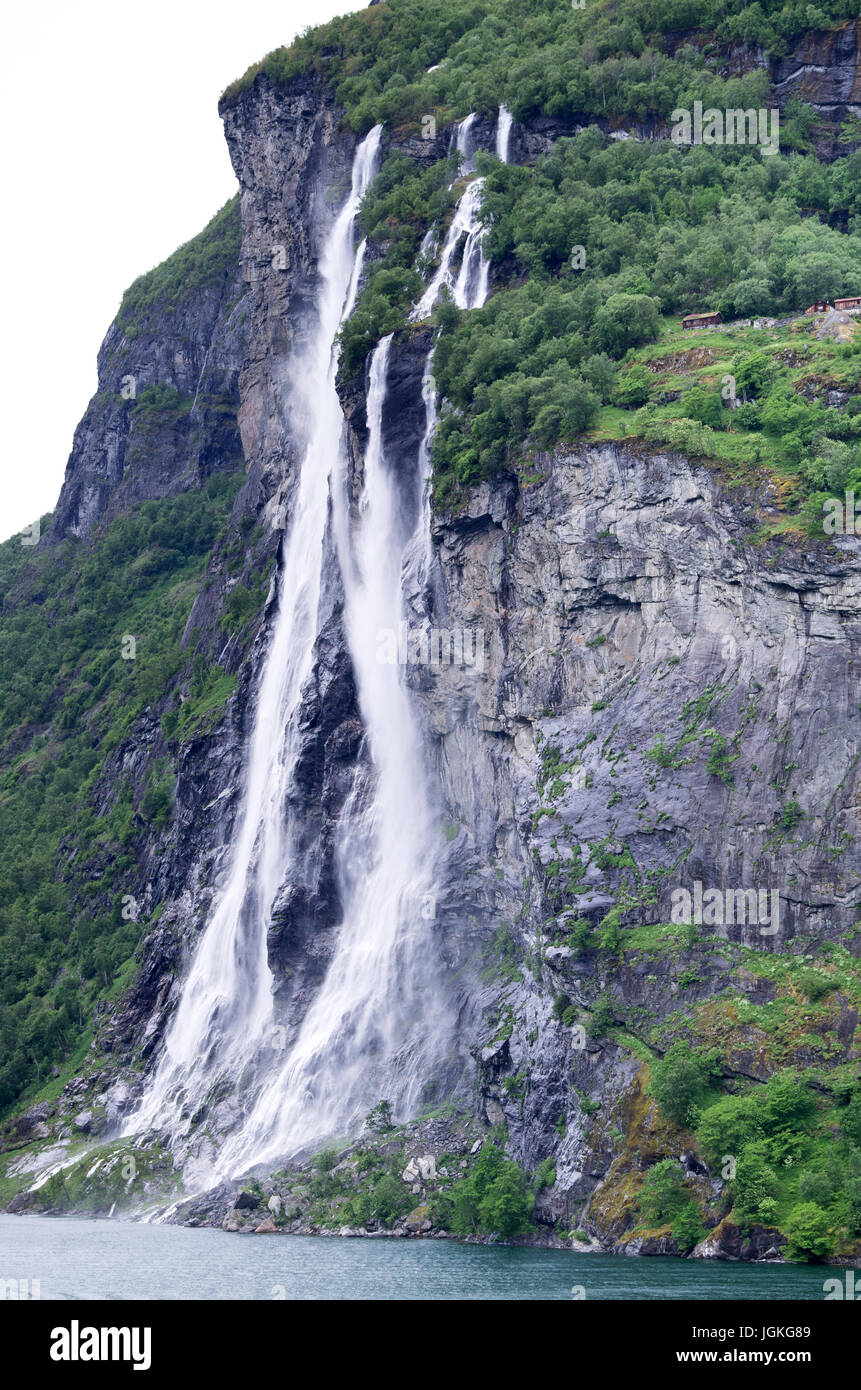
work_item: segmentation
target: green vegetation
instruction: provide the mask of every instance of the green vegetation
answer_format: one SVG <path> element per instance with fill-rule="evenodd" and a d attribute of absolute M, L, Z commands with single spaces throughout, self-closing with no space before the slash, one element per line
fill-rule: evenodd
<path fill-rule="evenodd" d="M 166 739 L 178 738 L 181 742 L 209 732 L 216 725 L 227 701 L 236 688 L 237 677 L 217 666 L 207 668 L 200 658 L 194 658 L 189 696 L 178 709 L 170 709 L 162 718 L 162 729 Z"/>
<path fill-rule="evenodd" d="M 861 483 L 861 416 L 822 403 L 820 390 L 800 392 L 801 370 L 780 357 L 781 331 L 736 337 L 719 373 L 705 361 L 668 393 L 646 349 L 680 339 L 677 315 L 695 308 L 718 308 L 727 319 L 800 312 L 815 298 L 861 291 L 861 150 L 823 166 L 812 152 L 818 117 L 798 100 L 782 112 L 780 153 L 766 157 L 752 146 L 677 146 L 670 141 L 614 140 L 588 123 L 591 118 L 666 122 L 676 107 L 758 108 L 774 104 L 763 68 L 722 79 L 713 42 L 761 45 L 772 55 L 783 54 L 798 33 L 853 17 L 854 0 L 825 0 L 813 9 L 797 0 L 729 0 L 718 17 L 704 0 L 593 0 L 580 11 L 565 0 L 453 0 L 431 12 L 420 0 L 391 0 L 309 31 L 251 68 L 224 96 L 236 100 L 261 72 L 278 85 L 312 72 L 330 84 L 351 128 L 362 132 L 379 120 L 406 135 L 432 135 L 472 111 L 492 119 L 502 101 L 520 121 L 541 115 L 588 124 L 532 166 L 506 166 L 480 154 L 488 253 L 506 280 L 482 310 L 465 314 L 444 299 L 435 312 L 440 338 L 434 366 L 444 406 L 433 447 L 436 499 L 452 503 L 460 490 L 506 466 L 531 466 L 531 450 L 551 448 L 591 429 L 599 437 L 637 437 L 720 462 L 740 482 L 770 469 L 788 513 L 821 532 L 823 496 Z M 367 284 L 342 335 L 342 370 L 352 374 L 381 335 L 402 328 L 429 267 L 418 251 L 425 229 L 442 233 L 453 202 L 451 160 L 423 167 L 401 154 L 391 155 L 361 209 L 362 231 L 377 245 Z M 831 385 L 859 385 L 861 342 L 816 352 Z M 735 376 L 740 409 L 730 409 L 720 381 Z M 684 350 L 710 341 L 707 334 L 686 334 Z"/>
<path fill-rule="evenodd" d="M 652 1091 L 663 1113 L 677 1125 L 686 1126 L 694 1122 L 702 1105 L 709 1095 L 711 1085 L 720 1074 L 720 1058 L 717 1052 L 704 1053 L 694 1049 L 686 1040 L 679 1040 L 667 1052 L 663 1060 L 651 1065 Z"/>
<path fill-rule="evenodd" d="M 366 283 L 351 316 L 341 331 L 341 370 L 348 376 L 361 367 L 366 355 L 382 336 L 405 326 L 408 311 L 421 292 L 421 272 L 429 267 L 416 259 L 426 227 L 440 222 L 452 210 L 455 199 L 449 186 L 457 171 L 455 161 L 441 160 L 426 170 L 402 154 L 393 154 L 386 160 L 363 201 L 358 220 L 361 233 L 385 247 L 382 257 L 369 267 Z"/>
<path fill-rule="evenodd" d="M 241 225 L 238 193 L 214 216 L 201 233 L 182 246 L 156 268 L 137 278 L 125 292 L 117 317 L 117 323 L 127 339 L 133 339 L 141 333 L 149 310 L 157 303 L 162 312 L 166 306 L 176 308 L 193 293 L 210 284 L 217 284 L 238 266 L 241 243 Z"/>
<path fill-rule="evenodd" d="M 34 1193 L 31 1199 L 31 1210 L 82 1211 L 105 1214 L 115 1207 L 128 1211 L 152 1201 L 157 1191 L 164 1202 L 175 1196 L 180 1188 L 179 1174 L 175 1171 L 170 1154 L 157 1142 L 144 1148 L 124 1139 L 100 1146 L 95 1152 L 90 1146 L 77 1162 L 55 1174 Z"/>
<path fill-rule="evenodd" d="M 701 32 L 711 41 L 760 44 L 772 55 L 783 54 L 796 34 L 855 15 L 854 0 L 821 0 L 815 8 L 793 0 L 727 0 L 718 13 L 708 0 L 592 0 L 580 11 L 567 0 L 450 0 L 443 6 L 429 7 L 420 0 L 389 0 L 306 31 L 288 48 L 279 48 L 251 68 L 225 91 L 224 100 L 236 100 L 261 71 L 278 85 L 310 72 L 331 84 L 349 125 L 362 132 L 378 121 L 417 128 L 426 113 L 437 113 L 442 123 L 473 110 L 490 115 L 502 100 L 518 118 L 541 113 L 557 116 L 667 116 L 677 106 L 691 107 L 696 97 L 708 105 L 745 106 L 743 82 L 728 83 L 727 101 L 721 99 L 725 87 L 710 69 L 705 56 L 690 43 L 671 52 L 665 36 Z"/>
<path fill-rule="evenodd" d="M 656 1227 L 665 1223 L 670 1225 L 671 1234 L 683 1251 L 689 1250 L 703 1238 L 704 1232 L 698 1206 L 694 1197 L 685 1184 L 684 1170 L 676 1160 L 668 1158 L 658 1162 L 649 1168 L 639 1195 L 639 1206 L 642 1217 L 649 1225 Z"/>
<path fill-rule="evenodd" d="M 857 1082 L 834 1080 L 832 1096 L 818 1096 L 801 1073 L 788 1069 L 776 1071 L 764 1085 L 751 1085 L 726 1095 L 714 1091 L 715 1059 L 677 1042 L 662 1063 L 652 1064 L 652 1089 L 662 1114 L 674 1124 L 694 1127 L 698 1147 L 714 1175 L 722 1175 L 726 1184 L 726 1209 L 744 1230 L 754 1224 L 775 1225 L 787 1236 L 789 1257 L 800 1259 L 820 1258 L 851 1248 L 861 1233 L 861 1091 Z M 669 1159 L 651 1169 L 639 1199 L 642 1216 L 652 1224 L 675 1216 L 680 1179 Z"/>
<path fill-rule="evenodd" d="M 170 824 L 175 780 L 170 760 L 164 753 L 150 762 L 138 787 L 114 770 L 110 787 L 100 781 L 110 755 L 128 737 L 141 713 L 175 687 L 185 661 L 180 640 L 211 549 L 224 528 L 240 477 L 216 473 L 200 492 L 143 504 L 111 523 L 89 548 L 68 540 L 51 549 L 28 550 L 14 537 L 0 547 L 0 662 L 5 674 L 0 700 L 0 1112 L 45 1083 L 52 1067 L 78 1055 L 97 1003 L 110 997 L 117 981 L 129 982 L 132 957 L 146 924 L 131 898 L 139 879 L 135 845 L 148 828 L 163 832 Z M 184 736 L 199 726 L 233 679 L 221 671 L 199 687 L 180 717 Z"/>
<path fill-rule="evenodd" d="M 441 499 L 515 461 L 531 445 L 548 448 L 592 427 L 600 434 L 606 411 L 613 436 L 628 434 L 730 462 L 740 478 L 767 467 L 794 480 L 783 501 L 797 509 L 823 484 L 837 493 L 861 480 L 861 415 L 822 403 L 824 384 L 857 390 L 861 377 L 861 342 L 813 344 L 803 335 L 749 329 L 746 334 L 681 334 L 673 317 L 705 303 L 729 317 L 800 312 L 818 295 L 861 292 L 860 152 L 825 167 L 811 156 L 764 156 L 740 147 L 681 147 L 665 142 L 613 141 L 593 127 L 562 141 L 533 166 L 506 166 L 481 155 L 488 252 L 494 263 L 517 266 L 517 280 L 494 294 L 483 309 L 465 313 L 445 301 L 436 312 L 441 337 L 434 362 L 438 386 L 448 404 L 433 444 L 437 496 Z M 697 370 L 678 378 L 679 358 L 700 350 Z M 654 368 L 667 362 L 667 386 L 678 380 L 689 389 L 668 393 Z M 720 383 L 734 376 L 738 409 L 730 409 Z M 571 247 L 588 247 L 585 268 L 571 266 Z M 822 520 L 822 499 L 817 495 L 807 509 Z M 786 340 L 798 350 L 787 361 Z"/>
<path fill-rule="evenodd" d="M 833 1254 L 834 1242 L 834 1233 L 827 1215 L 816 1203 L 808 1202 L 797 1205 L 786 1222 L 786 1232 L 788 1239 L 787 1251 L 790 1257 L 803 1260 L 821 1258 Z"/>
<path fill-rule="evenodd" d="M 454 1148 L 437 1154 L 435 1173 L 421 1180 L 422 1194 L 419 1199 L 412 1190 L 413 1179 L 403 1180 L 408 1161 L 404 1142 L 409 1129 L 394 1125 L 387 1102 L 379 1102 L 367 1116 L 362 1136 L 355 1146 L 344 1151 L 325 1149 L 309 1165 L 275 1176 L 279 1189 L 285 1193 L 285 1211 L 276 1219 L 281 1226 L 299 1220 L 304 1228 L 332 1230 L 344 1225 L 389 1230 L 408 1215 L 416 1222 L 415 1230 L 423 1225 L 464 1235 L 494 1235 L 510 1239 L 530 1229 L 530 1216 L 537 1193 L 555 1182 L 555 1165 L 550 1156 L 538 1165 L 531 1181 L 516 1163 L 506 1158 L 498 1130 L 473 1156 L 474 1128 L 456 1105 L 448 1104 L 428 1113 L 449 1127 L 449 1138 Z"/>
<path fill-rule="evenodd" d="M 507 1159 L 496 1145 L 489 1141 L 482 1146 L 475 1164 L 468 1176 L 455 1183 L 446 1195 L 450 1206 L 449 1228 L 459 1234 L 495 1233 L 507 1238 L 520 1234 L 528 1228 L 530 1214 L 534 1201 L 524 1174 L 517 1164 Z"/>
<path fill-rule="evenodd" d="M 262 575 L 252 585 L 237 584 L 230 590 L 225 607 L 225 612 L 221 620 L 221 627 L 229 632 L 242 627 L 259 614 L 266 596 L 267 580 Z"/>
<path fill-rule="evenodd" d="M 368 1114 L 365 1119 L 365 1128 L 376 1133 L 387 1133 L 394 1129 L 391 1104 L 387 1099 L 382 1099 Z"/>

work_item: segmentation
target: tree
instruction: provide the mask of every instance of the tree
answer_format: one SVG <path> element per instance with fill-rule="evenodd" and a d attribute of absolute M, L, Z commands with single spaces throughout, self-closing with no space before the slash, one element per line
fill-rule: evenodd
<path fill-rule="evenodd" d="M 685 1187 L 685 1174 L 680 1164 L 675 1159 L 667 1158 L 649 1167 L 639 1198 L 640 1209 L 645 1219 L 654 1225 L 670 1222 L 672 1235 L 682 1250 L 689 1250 L 702 1239 L 704 1233 L 700 1211 L 692 1195 Z"/>
<path fill-rule="evenodd" d="M 852 1142 L 852 1144 L 861 1149 L 861 1089 L 855 1091 L 846 1107 L 839 1113 L 839 1118 L 841 1133 Z"/>
<path fill-rule="evenodd" d="M 725 421 L 721 397 L 718 391 L 708 392 L 701 387 L 696 386 L 683 395 L 680 404 L 685 416 L 718 430 L 723 428 Z"/>
<path fill-rule="evenodd" d="M 365 1128 L 378 1133 L 390 1132 L 394 1127 L 393 1123 L 391 1103 L 386 1099 L 382 1099 L 367 1115 L 364 1122 Z"/>
<path fill-rule="evenodd" d="M 651 1073 L 651 1090 L 663 1114 L 675 1124 L 685 1126 L 695 1123 L 703 1102 L 708 1096 L 710 1083 L 719 1070 L 719 1052 L 698 1052 L 687 1040 L 678 1040 L 666 1053 L 663 1060 L 652 1064 Z"/>
<path fill-rule="evenodd" d="M 758 1097 L 752 1095 L 723 1097 L 703 1112 L 696 1125 L 696 1133 L 699 1144 L 708 1164 L 713 1168 L 720 1166 L 724 1155 L 739 1155 L 745 1145 L 762 1136 L 764 1127 L 762 1110 Z"/>
<path fill-rule="evenodd" d="M 835 1245 L 835 1234 L 832 1229 L 827 1214 L 815 1202 L 804 1202 L 797 1205 L 792 1211 L 786 1222 L 785 1231 L 787 1238 L 787 1253 L 790 1258 L 802 1260 L 821 1259 L 833 1253 Z"/>
<path fill-rule="evenodd" d="M 620 377 L 616 389 L 616 399 L 619 405 L 627 407 L 637 407 L 643 405 L 648 401 L 651 390 L 654 384 L 654 378 L 645 366 L 637 364 Z"/>
<path fill-rule="evenodd" d="M 451 1225 L 454 1231 L 463 1234 L 481 1232 L 496 1233 L 509 1238 L 528 1229 L 528 1219 L 535 1197 L 529 1192 L 525 1176 L 516 1163 L 508 1160 L 497 1146 L 489 1141 L 483 1145 L 472 1172 L 451 1189 L 452 1207 Z"/>
<path fill-rule="evenodd" d="M 613 294 L 607 300 L 596 316 L 590 337 L 593 344 L 599 351 L 605 351 L 616 357 L 622 356 L 628 349 L 657 339 L 660 327 L 660 304 L 657 299 L 646 295 L 632 294 Z"/>
<path fill-rule="evenodd" d="M 737 1157 L 735 1175 L 731 1184 L 734 1211 L 739 1220 L 746 1225 L 756 1221 L 769 1222 L 773 1217 L 778 1186 L 777 1175 L 768 1162 L 770 1156 L 767 1141 L 757 1141 L 746 1146 Z"/>
<path fill-rule="evenodd" d="M 684 1188 L 684 1171 L 679 1163 L 671 1158 L 666 1158 L 651 1166 L 648 1170 L 640 1193 L 639 1204 L 644 1217 L 653 1224 L 657 1224 L 676 1215 L 686 1203 L 688 1195 Z"/>
<path fill-rule="evenodd" d="M 411 1210 L 413 1203 L 411 1195 L 403 1182 L 392 1175 L 384 1175 L 373 1188 L 372 1211 L 373 1215 L 389 1227 L 399 1217 L 405 1215 Z"/>
<path fill-rule="evenodd" d="M 599 395 L 602 401 L 607 402 L 612 398 L 617 374 L 616 365 L 611 358 L 604 353 L 591 355 L 582 365 L 583 376 Z"/>

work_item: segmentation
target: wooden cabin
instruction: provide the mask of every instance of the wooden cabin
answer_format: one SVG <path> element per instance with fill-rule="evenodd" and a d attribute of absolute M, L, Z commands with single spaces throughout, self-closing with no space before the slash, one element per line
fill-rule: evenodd
<path fill-rule="evenodd" d="M 716 326 L 723 322 L 721 312 L 715 311 L 702 313 L 693 313 L 684 317 L 682 321 L 682 328 L 685 330 Z"/>
<path fill-rule="evenodd" d="M 823 299 L 819 299 L 805 310 L 805 315 L 811 315 L 817 313 L 828 312 L 831 306 Z"/>
<path fill-rule="evenodd" d="M 861 314 L 861 295 L 834 299 L 834 309 L 852 314 Z"/>

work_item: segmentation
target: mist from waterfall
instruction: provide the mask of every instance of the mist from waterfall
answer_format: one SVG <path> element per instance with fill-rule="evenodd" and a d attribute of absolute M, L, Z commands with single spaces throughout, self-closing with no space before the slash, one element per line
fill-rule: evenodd
<path fill-rule="evenodd" d="M 334 343 L 339 326 L 353 309 L 365 246 L 354 247 L 355 216 L 376 169 L 381 130 L 378 125 L 361 142 L 354 157 L 351 192 L 327 236 L 320 260 L 317 317 L 309 337 L 285 372 L 292 432 L 303 454 L 295 486 L 289 530 L 282 544 L 275 619 L 259 687 L 247 764 L 246 785 L 226 881 L 210 920 L 203 932 L 166 1038 L 163 1054 L 138 1110 L 128 1120 L 125 1132 L 136 1133 L 156 1125 L 182 1131 L 219 1078 L 239 1082 L 272 1031 L 272 979 L 265 945 L 273 903 L 289 869 L 291 827 L 286 802 L 299 747 L 298 710 L 304 687 L 312 671 L 332 475 L 338 470 L 342 445 L 343 417 L 335 385 L 337 354 Z"/>

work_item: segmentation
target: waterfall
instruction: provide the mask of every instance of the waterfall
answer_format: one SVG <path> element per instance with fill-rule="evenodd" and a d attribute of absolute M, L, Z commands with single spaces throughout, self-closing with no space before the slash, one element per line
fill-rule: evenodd
<path fill-rule="evenodd" d="M 369 756 L 370 772 L 360 766 L 338 829 L 338 864 L 343 914 L 334 955 L 286 1060 L 267 1080 L 243 1133 L 226 1145 L 221 1164 L 224 1174 L 317 1145 L 334 1133 L 349 1133 L 369 1106 L 385 1095 L 397 1114 L 413 1113 L 434 1059 L 450 1037 L 433 948 L 434 874 L 439 842 L 439 820 L 432 814 L 422 744 L 402 666 L 381 657 L 381 637 L 398 634 L 403 617 L 402 572 L 406 553 L 423 518 L 402 516 L 393 472 L 384 456 L 383 415 L 391 337 L 386 337 L 372 354 L 367 403 L 368 437 L 363 488 L 354 535 L 345 524 L 336 527 L 345 592 L 345 625 Z M 346 475 L 334 503 L 346 509 Z"/>
<path fill-rule="evenodd" d="M 485 229 L 481 221 L 481 195 L 484 179 L 476 179 L 467 189 L 461 201 L 460 210 L 467 234 L 459 272 L 452 290 L 453 299 L 458 308 L 469 309 L 483 304 L 487 298 L 489 275 L 489 264 L 484 254 L 483 241 Z"/>
<path fill-rule="evenodd" d="M 500 161 L 507 164 L 509 160 L 509 150 L 510 134 L 513 121 L 512 115 L 505 106 L 501 105 L 499 109 L 496 133 L 495 152 Z"/>
<path fill-rule="evenodd" d="M 365 246 L 354 247 L 354 224 L 359 205 L 374 174 L 382 128 L 377 125 L 359 145 L 354 159 L 350 194 L 327 237 L 321 257 L 317 317 L 308 340 L 285 371 L 293 432 L 304 452 L 294 492 L 291 526 L 282 544 L 275 620 L 259 688 L 247 765 L 245 793 L 225 884 L 202 936 L 166 1039 L 163 1054 L 138 1111 L 129 1118 L 127 1132 L 136 1133 L 155 1125 L 181 1130 L 220 1078 L 239 1081 L 272 1033 L 272 981 L 265 942 L 272 909 L 280 885 L 289 877 L 291 827 L 285 804 L 298 753 L 298 707 L 313 664 L 331 483 L 340 459 L 343 419 L 335 384 L 338 357 L 333 343 L 340 324 L 353 308 Z"/>
<path fill-rule="evenodd" d="M 411 316 L 415 320 L 428 317 L 444 283 L 450 283 L 450 268 L 458 242 L 466 227 L 467 239 L 460 271 L 453 288 L 453 297 L 458 307 L 469 310 L 484 305 L 489 291 L 489 264 L 484 255 L 479 210 L 481 180 L 475 180 L 466 190 L 457 209 L 444 246 L 439 268 Z M 421 536 L 422 569 L 420 580 L 422 587 L 427 581 L 432 559 L 432 543 L 430 531 L 430 493 L 431 471 L 430 448 L 438 417 L 438 403 L 433 377 L 433 345 L 427 357 L 422 384 L 422 396 L 425 407 L 425 428 L 419 451 L 419 470 L 424 496 L 424 524 Z M 497 157 L 507 164 L 512 118 L 504 105 L 499 108 L 495 145 Z M 457 148 L 463 153 L 467 149 L 474 117 L 470 116 L 457 127 Z"/>
<path fill-rule="evenodd" d="M 365 247 L 354 248 L 354 218 L 374 172 L 380 137 L 379 126 L 362 141 L 354 161 L 351 193 L 327 238 L 320 262 L 320 298 L 312 332 L 285 369 L 285 400 L 302 456 L 275 589 L 276 611 L 258 694 L 247 764 L 245 791 L 223 889 L 196 951 L 157 1069 L 126 1133 L 162 1126 L 183 1135 L 221 1082 L 246 1094 L 244 1119 L 234 1105 L 217 1159 L 197 1172 L 206 1182 L 306 1149 L 354 1127 L 363 1109 L 384 1096 L 399 1114 L 413 1114 L 435 1062 L 444 1059 L 453 1034 L 434 945 L 435 884 L 440 850 L 439 824 L 404 666 L 381 650 L 381 637 L 402 632 L 406 593 L 424 592 L 432 559 L 427 485 L 419 508 L 404 501 L 386 453 L 383 424 L 392 336 L 379 342 L 370 361 L 363 491 L 351 526 L 343 415 L 336 389 L 338 327 L 353 309 Z M 304 687 L 312 675 L 330 518 L 344 594 L 344 622 L 364 731 L 363 751 L 336 830 L 336 864 L 343 915 L 325 977 L 305 1013 L 285 1058 L 275 1058 L 272 988 L 265 938 L 278 893 L 294 874 L 294 829 L 287 803 L 300 745 L 299 717 Z M 481 306 L 487 297 L 489 268 L 482 248 L 481 179 L 473 179 L 461 196 L 441 254 L 440 267 L 413 312 L 414 320 L 427 317 L 444 283 L 464 310 Z M 437 408 L 430 351 L 422 380 L 426 424 L 417 459 L 418 476 L 427 484 Z M 474 157 L 474 114 L 458 125 L 455 141 L 467 173 Z M 496 150 L 506 155 L 510 118 L 500 109 Z M 464 248 L 456 277 L 455 256 L 461 241 Z"/>
<path fill-rule="evenodd" d="M 428 318 L 444 286 L 448 287 L 457 306 L 462 309 L 480 307 L 486 300 L 489 287 L 489 265 L 483 250 L 484 227 L 481 220 L 481 196 L 484 180 L 478 177 L 469 183 L 457 206 L 442 249 L 439 266 L 411 314 L 412 322 Z M 462 158 L 461 173 L 470 173 L 475 169 L 473 131 L 475 116 L 474 112 L 456 127 L 455 145 Z M 497 156 L 507 163 L 512 116 L 503 105 L 499 111 L 495 144 Z M 461 241 L 465 238 L 458 274 L 454 277 L 452 269 Z"/>

